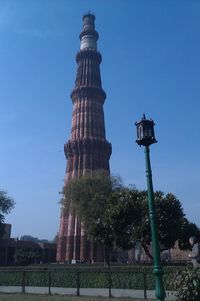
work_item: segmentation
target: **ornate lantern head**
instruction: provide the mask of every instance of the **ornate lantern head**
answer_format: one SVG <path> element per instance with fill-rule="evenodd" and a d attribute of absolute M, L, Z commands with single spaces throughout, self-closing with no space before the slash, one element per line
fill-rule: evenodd
<path fill-rule="evenodd" d="M 142 120 L 138 122 L 135 123 L 135 124 L 137 128 L 137 138 L 136 143 L 141 146 L 141 145 L 146 146 L 148 146 L 152 144 L 157 142 L 155 138 L 154 131 L 154 126 L 155 124 L 152 119 L 148 120 L 148 118 L 147 120 L 144 113 L 142 119 Z"/>

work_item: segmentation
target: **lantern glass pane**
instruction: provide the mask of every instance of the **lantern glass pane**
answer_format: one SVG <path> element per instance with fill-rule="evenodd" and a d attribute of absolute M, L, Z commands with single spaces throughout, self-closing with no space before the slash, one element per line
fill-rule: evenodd
<path fill-rule="evenodd" d="M 139 127 L 139 138 L 142 138 L 143 136 L 143 128 L 141 124 Z"/>

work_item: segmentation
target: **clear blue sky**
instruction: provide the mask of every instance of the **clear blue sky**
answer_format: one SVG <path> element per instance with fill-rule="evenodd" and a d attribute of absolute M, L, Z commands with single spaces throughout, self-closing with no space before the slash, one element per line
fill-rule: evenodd
<path fill-rule="evenodd" d="M 104 107 L 106 121 L 107 139 L 112 143 L 113 151 L 110 163 L 113 175 L 120 175 L 126 184 L 133 184 L 142 189 L 146 188 L 144 156 L 143 149 L 138 147 L 134 142 L 136 138 L 135 121 L 140 119 L 144 112 L 156 122 L 155 130 L 158 143 L 151 148 L 152 165 L 155 189 L 173 193 L 181 200 L 187 217 L 200 226 L 200 199 L 199 195 L 200 175 L 200 123 L 199 119 L 200 109 L 200 2 L 196 0 L 161 1 L 157 0 L 100 0 L 70 0 L 0 0 L 0 137 L 1 141 L 0 154 L 0 188 L 5 190 L 16 200 L 16 206 L 12 213 L 6 217 L 6 221 L 12 224 L 12 237 L 28 234 L 42 238 L 52 239 L 58 230 L 60 212 L 59 203 L 59 192 L 62 188 L 66 165 L 63 147 L 70 134 L 72 107 L 70 93 L 74 85 L 76 69 L 75 56 L 79 48 L 79 36 L 82 26 L 82 15 L 90 9 L 96 16 L 96 28 L 100 36 L 97 46 L 103 57 L 101 68 L 103 87 L 108 95 Z"/>

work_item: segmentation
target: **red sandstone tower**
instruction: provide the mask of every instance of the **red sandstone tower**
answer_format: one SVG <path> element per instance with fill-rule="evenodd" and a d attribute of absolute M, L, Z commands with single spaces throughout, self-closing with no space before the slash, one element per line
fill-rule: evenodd
<path fill-rule="evenodd" d="M 95 30 L 95 16 L 89 13 L 83 16 L 83 29 L 80 35 L 80 50 L 75 57 L 78 65 L 75 83 L 75 87 L 71 94 L 73 105 L 72 125 L 70 138 L 64 147 L 65 154 L 67 159 L 67 164 L 65 180 L 65 185 L 72 178 L 81 176 L 86 173 L 98 170 L 104 170 L 109 172 L 109 159 L 112 151 L 111 145 L 106 139 L 103 106 L 106 96 L 105 92 L 102 88 L 100 72 L 100 64 L 102 59 L 101 55 L 97 50 L 97 46 L 98 34 Z M 75 211 L 71 209 L 67 211 L 62 208 L 61 214 L 60 225 L 57 248 L 57 260 L 71 262 L 72 259 L 79 260 L 88 260 L 103 261 L 102 249 L 98 246 L 94 246 L 92 242 L 88 241 L 84 226 L 78 218 Z"/>

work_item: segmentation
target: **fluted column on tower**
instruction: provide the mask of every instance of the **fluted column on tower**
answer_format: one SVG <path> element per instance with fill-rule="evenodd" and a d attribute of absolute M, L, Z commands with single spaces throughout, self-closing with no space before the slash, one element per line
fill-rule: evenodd
<path fill-rule="evenodd" d="M 73 106 L 71 134 L 70 138 L 64 146 L 64 149 L 67 160 L 67 165 L 65 179 L 65 185 L 71 179 L 75 177 L 80 177 L 86 173 L 98 170 L 104 170 L 109 172 L 109 160 L 112 150 L 111 145 L 106 139 L 103 106 L 106 96 L 102 87 L 100 71 L 100 64 L 102 59 L 101 55 L 97 50 L 98 33 L 95 29 L 95 16 L 89 13 L 83 16 L 83 29 L 80 34 L 80 51 L 76 54 L 77 69 L 77 73 L 75 82 L 75 86 L 71 94 Z M 103 259 L 100 251 L 94 248 L 93 244 L 87 240 L 86 231 L 84 226 L 79 219 L 75 210 L 62 208 L 61 212 L 60 227 L 58 238 L 57 251 L 57 260 L 62 261 L 67 260 L 69 263 L 72 259 L 81 260 L 91 260 L 91 258 L 98 261 Z"/>

